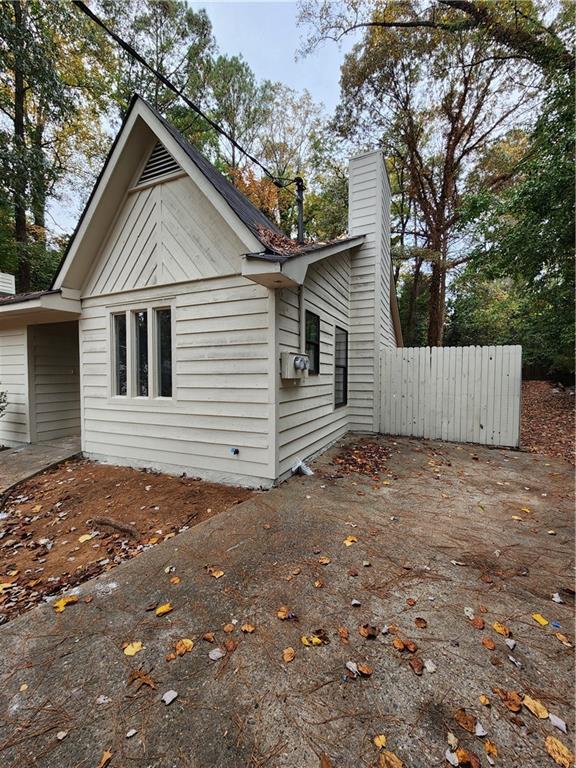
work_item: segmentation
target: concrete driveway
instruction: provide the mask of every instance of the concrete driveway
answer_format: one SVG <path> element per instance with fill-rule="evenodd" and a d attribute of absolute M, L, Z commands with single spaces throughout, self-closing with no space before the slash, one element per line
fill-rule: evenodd
<path fill-rule="evenodd" d="M 334 479 L 329 454 L 315 465 L 315 477 L 296 478 L 174 538 L 78 589 L 79 600 L 58 615 L 51 605 L 40 607 L 0 628 L 0 762 L 5 768 L 188 767 L 346 767 L 387 765 L 372 739 L 385 735 L 387 749 L 412 768 L 443 766 L 449 731 L 480 761 L 459 764 L 488 766 L 487 741 L 497 748 L 497 766 L 532 768 L 555 765 L 545 746 L 546 737 L 557 737 L 569 748 L 573 740 L 573 647 L 573 568 L 572 469 L 566 462 L 527 454 L 402 439 L 381 438 L 393 453 L 380 481 L 356 474 Z M 511 708 L 510 690 L 533 698 L 567 724 L 568 735 L 524 706 Z M 165 659 L 183 637 L 195 641 L 192 650 L 169 662 Z M 492 627 L 494 621 L 506 625 L 517 645 L 512 650 Z M 123 644 L 141 642 L 144 648 L 131 658 L 123 653 Z M 304 647 L 300 637 L 314 635 L 329 643 Z M 346 662 L 365 665 L 366 677 L 347 671 Z M 160 618 L 153 609 L 169 600 L 174 609 Z M 418 645 L 415 652 L 397 650 L 398 640 Z M 428 664 L 420 676 L 415 673 L 414 655 Z M 171 689 L 179 695 L 167 706 L 160 698 Z M 226 652 L 218 662 L 208 656 L 217 647 Z M 461 723 L 488 735 L 478 737 L 459 725 L 454 715 Z M 292 662 L 283 660 L 284 648 L 296 651 Z M 281 621 L 276 614 L 283 607 L 293 614 Z M 531 617 L 536 612 L 550 622 L 543 626 Z M 244 623 L 254 626 L 252 634 L 239 629 Z M 215 643 L 201 638 L 213 632 Z"/>

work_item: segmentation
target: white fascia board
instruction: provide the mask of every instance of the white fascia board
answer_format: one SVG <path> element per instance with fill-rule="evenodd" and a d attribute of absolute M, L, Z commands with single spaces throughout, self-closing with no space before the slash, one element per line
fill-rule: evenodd
<path fill-rule="evenodd" d="M 79 316 L 81 312 L 81 303 L 79 299 L 66 298 L 59 294 L 47 294 L 28 301 L 8 303 L 0 306 L 0 316 L 3 318 L 15 317 L 24 314 L 36 313 L 44 318 L 51 312 L 68 313 L 75 316 Z"/>

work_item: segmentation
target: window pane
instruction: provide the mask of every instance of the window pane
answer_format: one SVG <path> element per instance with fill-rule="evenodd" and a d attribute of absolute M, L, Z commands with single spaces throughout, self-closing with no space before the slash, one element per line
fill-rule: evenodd
<path fill-rule="evenodd" d="M 311 312 L 306 311 L 305 315 L 306 321 L 306 342 L 319 342 L 319 316 Z"/>
<path fill-rule="evenodd" d="M 347 393 L 348 339 L 348 333 L 344 330 L 336 326 L 335 329 L 335 406 L 341 406 L 347 404 Z"/>
<path fill-rule="evenodd" d="M 114 362 L 115 376 L 114 395 L 127 395 L 127 371 L 126 364 L 127 360 L 126 343 L 126 314 L 114 315 Z"/>
<path fill-rule="evenodd" d="M 134 313 L 135 323 L 136 372 L 136 392 L 137 396 L 148 396 L 148 313 L 145 311 L 138 311 Z"/>
<path fill-rule="evenodd" d="M 171 322 L 171 309 L 161 309 L 156 312 L 158 371 L 158 395 L 165 397 L 172 397 L 172 355 Z"/>
<path fill-rule="evenodd" d="M 346 400 L 346 392 L 345 383 L 346 369 L 342 368 L 336 368 L 335 373 L 335 405 L 341 405 L 345 404 Z"/>
<path fill-rule="evenodd" d="M 319 316 L 306 310 L 305 315 L 305 351 L 309 358 L 310 362 L 309 374 L 314 375 L 319 374 L 320 358 L 320 320 Z"/>

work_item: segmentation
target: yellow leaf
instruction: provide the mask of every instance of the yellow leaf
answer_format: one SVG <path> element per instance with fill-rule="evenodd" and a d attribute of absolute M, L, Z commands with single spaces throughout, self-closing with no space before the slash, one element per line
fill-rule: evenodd
<path fill-rule="evenodd" d="M 484 694 L 481 694 L 479 698 L 480 703 L 485 706 L 489 706 L 490 705 L 490 701 L 489 697 Z"/>
<path fill-rule="evenodd" d="M 507 626 L 499 622 L 494 622 L 492 626 L 495 632 L 506 637 L 509 637 L 510 633 L 510 631 Z"/>
<path fill-rule="evenodd" d="M 295 657 L 295 652 L 294 648 L 290 647 L 288 647 L 283 650 L 282 656 L 284 662 L 288 663 L 292 661 Z"/>
<path fill-rule="evenodd" d="M 236 626 L 232 623 L 226 623 L 223 627 L 223 631 L 228 634 L 233 632 L 235 627 Z"/>
<path fill-rule="evenodd" d="M 78 601 L 78 595 L 68 595 L 70 596 L 65 596 L 55 601 L 53 605 L 54 610 L 58 613 L 62 613 L 67 605 L 77 603 Z"/>
<path fill-rule="evenodd" d="M 404 768 L 403 762 L 393 752 L 385 750 L 386 751 L 381 752 L 379 756 L 378 768 Z"/>
<path fill-rule="evenodd" d="M 382 749 L 386 746 L 387 740 L 386 736 L 382 734 L 381 734 L 374 736 L 373 741 L 377 749 Z"/>
<path fill-rule="evenodd" d="M 83 534 L 78 538 L 78 542 L 81 543 L 87 542 L 93 538 L 91 534 Z"/>
<path fill-rule="evenodd" d="M 547 719 L 549 714 L 545 706 L 539 701 L 534 699 L 527 695 L 525 695 L 523 700 L 523 704 L 536 716 L 541 719 Z"/>
<path fill-rule="evenodd" d="M 125 655 L 131 657 L 143 649 L 143 645 L 141 641 L 135 641 L 130 643 L 125 646 L 123 650 Z"/>
<path fill-rule="evenodd" d="M 349 547 L 350 546 L 358 541 L 357 537 L 353 535 L 350 535 L 345 538 L 343 542 L 345 546 Z"/>
<path fill-rule="evenodd" d="M 281 606 L 279 610 L 277 612 L 277 616 L 280 620 L 284 620 L 288 617 L 289 611 L 288 607 L 284 606 Z"/>
<path fill-rule="evenodd" d="M 546 748 L 550 756 L 554 759 L 557 764 L 563 768 L 571 768 L 576 761 L 576 756 L 558 739 L 552 736 L 548 736 L 545 741 Z"/>
<path fill-rule="evenodd" d="M 249 623 L 246 623 L 241 626 L 241 631 L 245 633 L 253 633 L 255 630 L 255 626 Z"/>
<path fill-rule="evenodd" d="M 327 556 L 321 556 L 318 562 L 323 565 L 329 564 L 331 561 L 331 559 Z"/>
<path fill-rule="evenodd" d="M 225 575 L 224 571 L 216 568 L 211 567 L 209 568 L 208 569 L 208 574 L 213 577 L 217 579 L 218 579 Z"/>
<path fill-rule="evenodd" d="M 549 624 L 549 621 L 543 617 L 540 613 L 533 613 L 531 616 L 536 622 L 542 626 L 545 626 Z"/>
<path fill-rule="evenodd" d="M 42 506 L 42 504 L 38 504 L 34 506 L 32 510 L 33 513 L 37 513 L 41 510 Z"/>
<path fill-rule="evenodd" d="M 512 518 L 514 520 L 519 521 L 523 519 L 521 516 L 513 515 Z"/>
<path fill-rule="evenodd" d="M 28 685 L 25 683 L 24 683 L 19 687 L 19 691 L 21 692 L 25 692 L 28 688 Z"/>
<path fill-rule="evenodd" d="M 106 767 L 109 763 L 113 755 L 113 754 L 110 750 L 105 750 L 103 753 L 101 758 L 98 764 L 97 768 L 106 768 Z"/>
<path fill-rule="evenodd" d="M 524 507 L 519 511 L 526 513 L 531 513 L 531 510 L 529 508 L 525 507 Z"/>
<path fill-rule="evenodd" d="M 13 586 L 13 582 L 6 582 L 4 583 L 0 583 L 0 594 L 3 594 L 3 592 Z"/>
<path fill-rule="evenodd" d="M 302 635 L 300 639 L 301 642 L 304 646 L 309 647 L 311 644 L 308 637 L 304 635 Z"/>
<path fill-rule="evenodd" d="M 313 646 L 318 646 L 323 644 L 323 642 L 320 637 L 316 636 L 317 635 L 313 635 L 310 637 L 310 641 Z"/>
<path fill-rule="evenodd" d="M 484 743 L 484 748 L 486 753 L 490 756 L 494 758 L 498 756 L 498 751 L 496 745 L 487 738 Z"/>
<path fill-rule="evenodd" d="M 174 576 L 170 578 L 170 582 L 171 584 L 176 585 L 180 583 L 181 582 L 181 578 L 178 576 Z"/>
<path fill-rule="evenodd" d="M 188 638 L 182 638 L 176 642 L 175 649 L 177 655 L 181 656 L 188 652 L 192 650 L 194 646 L 194 642 Z"/>
<path fill-rule="evenodd" d="M 173 605 L 169 602 L 167 602 L 157 607 L 155 612 L 158 617 L 162 616 L 169 613 L 173 610 Z"/>

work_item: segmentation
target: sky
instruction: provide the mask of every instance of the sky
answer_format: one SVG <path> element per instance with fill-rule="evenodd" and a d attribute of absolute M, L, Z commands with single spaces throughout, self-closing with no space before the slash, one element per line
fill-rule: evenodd
<path fill-rule="evenodd" d="M 315 101 L 324 105 L 327 114 L 332 114 L 339 100 L 339 87 L 340 67 L 346 52 L 351 49 L 354 42 L 352 37 L 348 38 L 341 44 L 329 41 L 304 58 L 297 58 L 297 53 L 306 31 L 297 25 L 297 3 L 290 0 L 271 2 L 260 0 L 245 2 L 241 0 L 211 0 L 207 2 L 188 1 L 193 10 L 206 9 L 213 26 L 213 32 L 220 52 L 230 55 L 242 55 L 254 72 L 258 80 L 280 81 L 300 92 L 307 88 Z M 72 232 L 84 204 L 77 194 L 72 194 L 64 188 L 62 200 L 55 200 L 48 206 L 48 217 L 54 233 Z"/>

